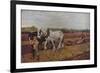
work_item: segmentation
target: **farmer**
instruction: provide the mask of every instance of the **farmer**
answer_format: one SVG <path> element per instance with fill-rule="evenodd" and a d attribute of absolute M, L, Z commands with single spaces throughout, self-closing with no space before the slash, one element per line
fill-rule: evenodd
<path fill-rule="evenodd" d="M 39 60 L 39 52 L 38 48 L 39 42 L 37 39 L 37 37 L 31 34 L 29 36 L 29 40 L 30 44 L 32 47 L 32 54 L 34 59 L 36 55 L 36 59 Z"/>

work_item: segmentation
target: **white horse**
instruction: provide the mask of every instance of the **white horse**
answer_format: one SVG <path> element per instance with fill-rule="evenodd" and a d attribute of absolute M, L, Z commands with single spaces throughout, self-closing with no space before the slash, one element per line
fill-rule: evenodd
<path fill-rule="evenodd" d="M 64 35 L 62 31 L 57 31 L 59 30 L 54 31 L 50 30 L 49 33 L 48 39 L 47 37 L 44 45 L 44 49 L 48 49 L 47 48 L 46 46 L 48 41 L 52 41 L 51 42 L 53 46 L 53 48 L 54 52 L 57 48 L 57 50 L 63 47 L 64 47 L 63 41 Z M 56 43 L 58 43 L 57 47 L 56 48 Z"/>
<path fill-rule="evenodd" d="M 64 43 L 63 42 L 64 36 L 63 32 L 59 30 L 55 30 L 53 31 L 49 29 L 38 29 L 37 33 L 37 37 L 41 39 L 44 43 L 43 47 L 44 45 L 44 49 L 47 49 L 47 43 L 50 42 L 51 42 L 52 46 L 53 46 L 53 50 L 59 49 L 63 47 L 64 47 Z M 56 43 L 58 43 L 57 47 L 56 48 Z"/>

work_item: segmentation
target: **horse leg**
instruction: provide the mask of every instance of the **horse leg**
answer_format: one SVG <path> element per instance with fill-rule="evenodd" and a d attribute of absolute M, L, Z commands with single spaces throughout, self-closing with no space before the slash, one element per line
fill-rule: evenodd
<path fill-rule="evenodd" d="M 53 51 L 55 51 L 56 50 L 54 40 L 51 41 L 53 46 Z"/>
<path fill-rule="evenodd" d="M 61 43 L 62 41 L 61 48 L 65 47 L 64 46 L 64 38 L 63 36 Z"/>
<path fill-rule="evenodd" d="M 63 37 L 61 37 L 59 41 L 59 43 L 57 49 L 60 49 L 62 45 Z"/>
<path fill-rule="evenodd" d="M 46 51 L 47 47 L 47 39 L 44 43 L 44 48 Z"/>
<path fill-rule="evenodd" d="M 60 49 L 61 47 L 61 41 L 59 41 L 59 43 L 57 49 Z"/>

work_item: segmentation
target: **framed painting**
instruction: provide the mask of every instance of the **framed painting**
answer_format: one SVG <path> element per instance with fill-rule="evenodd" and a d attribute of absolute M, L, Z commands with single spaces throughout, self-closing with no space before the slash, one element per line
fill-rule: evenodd
<path fill-rule="evenodd" d="M 11 1 L 11 72 L 17 72 L 36 71 L 50 70 L 67 69 L 85 68 L 96 67 L 97 65 L 97 7 L 93 5 L 85 5 L 71 4 L 53 3 L 41 2 L 21 1 Z"/>

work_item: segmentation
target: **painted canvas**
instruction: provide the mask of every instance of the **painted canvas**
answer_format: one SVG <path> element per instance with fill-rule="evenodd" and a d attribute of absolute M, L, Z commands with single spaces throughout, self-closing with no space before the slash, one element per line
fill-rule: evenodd
<path fill-rule="evenodd" d="M 26 10 L 22 9 L 21 12 L 21 62 L 24 63 L 33 63 L 38 62 L 61 61 L 65 61 L 82 60 L 89 60 L 90 58 L 90 13 L 86 12 L 77 12 L 59 11 L 55 11 L 37 10 Z"/>

